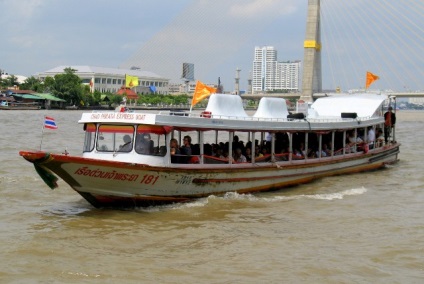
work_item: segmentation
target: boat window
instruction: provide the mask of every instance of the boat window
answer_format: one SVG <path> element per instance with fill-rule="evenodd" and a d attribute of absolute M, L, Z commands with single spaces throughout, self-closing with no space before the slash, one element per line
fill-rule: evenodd
<path fill-rule="evenodd" d="M 94 148 L 95 142 L 94 138 L 95 140 L 96 125 L 91 123 L 90 124 L 86 124 L 84 125 L 85 135 L 84 146 L 83 151 L 86 152 L 91 152 Z"/>
<path fill-rule="evenodd" d="M 100 125 L 98 131 L 97 147 L 97 151 L 104 152 L 128 152 L 132 151 L 133 147 L 133 143 L 134 127 L 127 125 Z"/>
<path fill-rule="evenodd" d="M 166 142 L 166 134 L 171 130 L 167 127 L 152 125 L 139 125 L 137 128 L 136 140 L 135 145 L 135 151 L 139 154 L 146 155 L 165 156 L 167 151 Z"/>

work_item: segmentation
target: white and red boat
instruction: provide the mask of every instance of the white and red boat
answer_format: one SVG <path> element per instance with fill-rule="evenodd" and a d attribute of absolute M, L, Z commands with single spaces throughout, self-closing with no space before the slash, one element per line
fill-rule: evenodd
<path fill-rule="evenodd" d="M 83 124 L 85 132 L 84 150 L 81 156 L 75 156 L 38 151 L 21 151 L 20 155 L 33 164 L 44 181 L 52 188 L 56 187 L 57 176 L 62 179 L 91 204 L 96 207 L 128 207 L 177 202 L 186 202 L 196 198 L 223 194 L 228 192 L 249 193 L 273 190 L 308 182 L 322 177 L 373 170 L 398 161 L 399 145 L 392 137 L 386 142 L 379 137 L 372 139 L 369 129 L 379 134 L 384 127 L 384 110 L 389 102 L 387 96 L 372 94 L 334 95 L 317 99 L 305 109 L 305 113 L 289 114 L 285 99 L 262 98 L 255 114 L 249 117 L 244 110 L 241 97 L 233 95 L 214 94 L 210 97 L 206 110 L 201 113 L 163 111 L 156 114 L 139 112 L 99 112 L 83 113 L 79 123 Z M 191 137 L 190 153 L 183 155 L 170 148 L 171 138 L 181 144 L 186 136 Z M 252 156 L 245 154 L 246 160 L 218 154 L 222 152 L 233 153 L 238 147 L 243 154 L 250 151 Z"/>

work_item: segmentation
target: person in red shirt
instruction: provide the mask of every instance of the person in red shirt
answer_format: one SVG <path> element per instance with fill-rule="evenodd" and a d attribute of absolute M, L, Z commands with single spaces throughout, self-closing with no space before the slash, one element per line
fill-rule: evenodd
<path fill-rule="evenodd" d="M 385 122 L 384 127 L 384 131 L 385 143 L 387 144 L 393 128 L 396 122 L 396 117 L 395 113 L 391 112 L 393 111 L 393 108 L 391 106 L 387 109 L 389 110 L 384 114 Z"/>

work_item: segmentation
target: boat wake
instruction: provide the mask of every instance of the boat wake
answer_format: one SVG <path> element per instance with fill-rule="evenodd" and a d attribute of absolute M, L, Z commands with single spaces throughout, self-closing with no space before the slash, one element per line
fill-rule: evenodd
<path fill-rule="evenodd" d="M 228 193 L 221 198 L 228 199 L 246 200 L 253 201 L 257 201 L 276 202 L 284 200 L 285 201 L 304 199 L 329 200 L 333 200 L 342 199 L 346 196 L 360 195 L 366 193 L 367 190 L 365 187 L 355 188 L 338 192 L 322 194 L 304 194 L 298 195 L 265 197 L 261 197 L 249 194 Z M 217 197 L 209 197 L 212 198 L 219 198 Z"/>
<path fill-rule="evenodd" d="M 167 210 L 174 210 L 208 206 L 206 205 L 220 201 L 234 201 L 257 202 L 276 202 L 297 200 L 306 199 L 325 200 L 329 201 L 334 200 L 339 200 L 343 199 L 348 196 L 352 196 L 365 194 L 368 190 L 364 187 L 359 188 L 354 188 L 338 192 L 321 194 L 308 194 L 279 196 L 267 197 L 263 197 L 251 194 L 242 194 L 231 192 L 227 193 L 222 196 L 218 196 L 212 195 L 206 198 L 199 199 L 192 202 L 149 207 L 147 208 L 141 208 L 138 210 L 149 212 L 153 212 Z"/>

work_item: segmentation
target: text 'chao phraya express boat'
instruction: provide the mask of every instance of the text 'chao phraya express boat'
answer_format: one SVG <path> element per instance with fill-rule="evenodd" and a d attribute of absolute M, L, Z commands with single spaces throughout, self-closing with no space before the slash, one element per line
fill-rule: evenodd
<path fill-rule="evenodd" d="M 302 113 L 290 114 L 285 100 L 276 98 L 262 98 L 254 115 L 248 116 L 243 108 L 242 99 L 236 95 L 213 94 L 209 99 L 206 110 L 202 113 L 162 111 L 157 114 L 137 112 L 101 112 L 83 113 L 79 121 L 83 126 L 85 137 L 82 157 L 38 151 L 21 151 L 20 155 L 34 164 L 37 171 L 46 183 L 52 188 L 56 187 L 57 175 L 95 207 L 129 207 L 188 201 L 201 197 L 223 194 L 228 192 L 249 193 L 273 190 L 308 182 L 322 177 L 373 170 L 398 161 L 399 145 L 391 136 L 385 142 L 381 132 L 385 127 L 384 113 L 390 103 L 387 95 L 369 94 L 334 95 L 317 99 Z"/>

